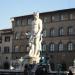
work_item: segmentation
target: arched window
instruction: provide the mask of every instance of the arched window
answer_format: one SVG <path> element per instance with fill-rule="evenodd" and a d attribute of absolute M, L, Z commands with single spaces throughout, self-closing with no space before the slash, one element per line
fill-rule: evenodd
<path fill-rule="evenodd" d="M 59 29 L 59 36 L 60 36 L 64 35 L 64 31 L 62 27 L 60 28 Z"/>
<path fill-rule="evenodd" d="M 68 35 L 72 35 L 73 33 L 73 27 L 69 26 L 71 27 L 68 27 Z"/>
<path fill-rule="evenodd" d="M 46 44 L 44 44 L 46 43 L 42 44 L 42 51 L 46 51 Z"/>
<path fill-rule="evenodd" d="M 61 43 L 59 43 L 59 51 L 63 51 L 63 44 Z"/>
<path fill-rule="evenodd" d="M 74 43 L 70 42 L 68 44 L 68 51 L 74 50 L 73 49 L 73 44 Z"/>
<path fill-rule="evenodd" d="M 50 31 L 50 36 L 54 36 L 55 34 L 54 28 L 51 28 Z"/>
<path fill-rule="evenodd" d="M 50 51 L 54 51 L 54 43 L 51 43 L 50 46 Z"/>

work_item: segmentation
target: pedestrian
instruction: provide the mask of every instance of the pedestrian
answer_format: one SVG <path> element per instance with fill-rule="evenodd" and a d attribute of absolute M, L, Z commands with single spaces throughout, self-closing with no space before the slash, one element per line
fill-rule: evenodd
<path fill-rule="evenodd" d="M 47 75 L 48 74 L 46 68 L 42 66 L 41 66 L 36 70 L 35 75 Z"/>
<path fill-rule="evenodd" d="M 24 70 L 24 75 L 28 75 L 28 65 L 25 65 Z"/>
<path fill-rule="evenodd" d="M 48 74 L 47 70 L 44 66 L 42 70 L 44 71 L 42 71 L 42 75 L 48 75 Z"/>
<path fill-rule="evenodd" d="M 73 74 L 71 70 L 70 69 L 68 75 L 73 75 Z"/>

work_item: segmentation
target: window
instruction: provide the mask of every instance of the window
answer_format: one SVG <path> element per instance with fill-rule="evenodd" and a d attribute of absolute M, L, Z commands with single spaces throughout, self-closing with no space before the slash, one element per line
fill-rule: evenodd
<path fill-rule="evenodd" d="M 15 39 L 20 39 L 20 32 L 16 32 L 15 35 Z"/>
<path fill-rule="evenodd" d="M 50 28 L 50 36 L 54 36 L 55 34 L 53 27 L 51 30 Z"/>
<path fill-rule="evenodd" d="M 44 21 L 43 19 L 44 23 L 48 22 L 48 18 L 46 17 L 44 17 Z"/>
<path fill-rule="evenodd" d="M 59 51 L 63 51 L 63 44 L 61 43 L 59 43 Z"/>
<path fill-rule="evenodd" d="M 46 43 L 43 43 L 42 46 L 42 51 L 46 51 Z"/>
<path fill-rule="evenodd" d="M 28 19 L 28 25 L 31 25 L 32 21 L 32 19 Z"/>
<path fill-rule="evenodd" d="M 21 20 L 22 23 L 21 24 L 22 26 L 26 26 L 27 24 L 27 19 L 25 18 Z"/>
<path fill-rule="evenodd" d="M 56 20 L 55 19 L 54 15 L 53 17 L 52 15 L 52 21 Z"/>
<path fill-rule="evenodd" d="M 2 37 L 0 37 L 0 43 L 2 43 Z"/>
<path fill-rule="evenodd" d="M 9 53 L 9 47 L 5 46 L 7 47 L 4 47 L 4 53 Z"/>
<path fill-rule="evenodd" d="M 54 51 L 54 43 L 51 43 L 50 46 L 50 51 Z"/>
<path fill-rule="evenodd" d="M 73 33 L 73 27 L 68 27 L 68 35 L 72 35 Z"/>
<path fill-rule="evenodd" d="M 43 44 L 42 47 L 42 51 L 46 51 L 46 44 Z"/>
<path fill-rule="evenodd" d="M 22 20 L 22 24 L 24 27 L 25 23 L 25 20 Z"/>
<path fill-rule="evenodd" d="M 19 52 L 19 46 L 15 46 L 15 52 Z"/>
<path fill-rule="evenodd" d="M 5 36 L 5 42 L 10 42 L 10 36 Z"/>
<path fill-rule="evenodd" d="M 73 19 L 73 14 L 70 14 L 70 19 Z"/>
<path fill-rule="evenodd" d="M 64 31 L 62 27 L 60 28 L 59 29 L 59 36 L 60 36 L 64 35 Z"/>
<path fill-rule="evenodd" d="M 62 20 L 64 20 L 64 15 L 61 15 L 60 18 Z"/>
<path fill-rule="evenodd" d="M 17 20 L 16 23 L 18 26 L 21 25 L 21 20 Z"/>
<path fill-rule="evenodd" d="M 73 43 L 71 42 L 69 43 L 68 44 L 68 51 L 74 50 L 73 49 Z"/>

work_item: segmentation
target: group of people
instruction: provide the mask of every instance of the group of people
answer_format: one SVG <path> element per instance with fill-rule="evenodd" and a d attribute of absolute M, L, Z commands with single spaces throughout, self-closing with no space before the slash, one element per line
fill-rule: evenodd
<path fill-rule="evenodd" d="M 36 75 L 48 75 L 47 69 L 45 67 L 41 66 L 40 66 L 36 69 L 35 74 Z M 24 74 L 25 75 L 33 75 L 33 73 L 31 71 L 31 69 L 30 71 L 28 65 L 25 65 Z M 68 75 L 73 75 L 73 74 L 71 70 L 70 69 Z"/>
<path fill-rule="evenodd" d="M 48 75 L 47 69 L 41 65 L 40 67 L 39 65 L 34 74 L 34 75 Z M 32 74 L 31 70 L 29 70 L 29 66 L 27 65 L 26 65 L 25 64 L 24 75 L 32 75 L 33 73 Z"/>

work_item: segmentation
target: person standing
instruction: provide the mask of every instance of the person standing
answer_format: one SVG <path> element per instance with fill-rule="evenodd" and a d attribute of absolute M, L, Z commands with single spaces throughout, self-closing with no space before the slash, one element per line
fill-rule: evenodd
<path fill-rule="evenodd" d="M 68 75 L 73 75 L 73 74 L 71 70 L 70 69 Z"/>
<path fill-rule="evenodd" d="M 35 73 L 35 75 L 48 75 L 47 69 L 44 67 L 43 66 L 44 65 L 39 66 L 39 69 L 38 67 Z"/>
<path fill-rule="evenodd" d="M 25 65 L 24 70 L 24 75 L 28 75 L 28 65 Z"/>

